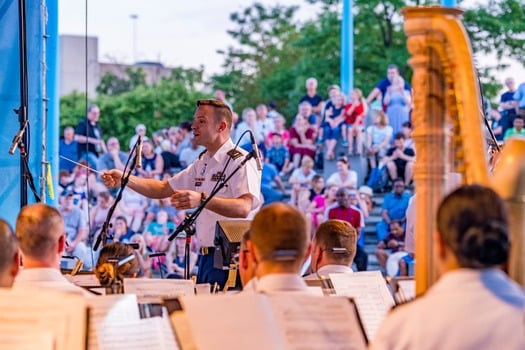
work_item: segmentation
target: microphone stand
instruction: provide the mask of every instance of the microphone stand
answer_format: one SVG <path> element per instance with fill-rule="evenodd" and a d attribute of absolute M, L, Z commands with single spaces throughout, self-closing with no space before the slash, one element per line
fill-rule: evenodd
<path fill-rule="evenodd" d="M 97 251 L 101 242 L 104 247 L 107 243 L 108 233 L 110 226 L 110 221 L 112 217 L 117 205 L 121 201 L 123 192 L 129 180 L 131 174 L 134 170 L 136 168 L 138 155 L 137 152 L 137 148 L 138 140 L 134 146 L 131 154 L 135 153 L 131 164 L 126 173 L 126 168 L 121 179 L 121 185 L 118 193 L 113 203 L 109 209 L 101 230 L 93 247 L 93 251 Z M 129 163 L 129 157 L 128 160 Z"/>
<path fill-rule="evenodd" d="M 178 226 L 168 238 L 170 242 L 180 233 L 184 231 L 186 233 L 185 254 L 185 264 L 184 279 L 190 279 L 190 273 L 189 269 L 190 265 L 190 252 L 191 238 L 196 232 L 194 223 L 197 218 L 211 199 L 215 197 L 220 190 L 225 187 L 228 182 L 245 164 L 248 161 L 256 155 L 253 150 L 249 152 L 238 166 L 222 181 L 218 182 L 218 184 L 205 200 L 200 204 L 194 212 L 186 216 L 185 220 Z"/>

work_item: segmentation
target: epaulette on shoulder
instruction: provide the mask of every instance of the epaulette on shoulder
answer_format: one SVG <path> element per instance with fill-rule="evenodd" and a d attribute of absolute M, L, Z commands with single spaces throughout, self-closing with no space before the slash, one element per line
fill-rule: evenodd
<path fill-rule="evenodd" d="M 227 152 L 227 155 L 231 157 L 231 158 L 235 160 L 236 159 L 243 155 L 242 154 L 240 151 L 235 148 L 234 148 Z"/>
<path fill-rule="evenodd" d="M 199 154 L 198 159 L 200 160 L 207 151 L 208 150 L 205 150 L 203 151 Z"/>

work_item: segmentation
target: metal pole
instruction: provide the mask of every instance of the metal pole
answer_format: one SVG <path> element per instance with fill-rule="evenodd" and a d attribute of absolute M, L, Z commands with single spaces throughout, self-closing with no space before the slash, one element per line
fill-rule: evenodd
<path fill-rule="evenodd" d="M 457 7 L 457 1 L 455 0 L 441 0 L 441 5 L 444 7 Z"/>
<path fill-rule="evenodd" d="M 133 63 L 134 65 L 137 61 L 137 23 L 138 15 L 136 14 L 131 14 L 130 17 L 132 19 L 133 27 L 132 48 L 133 46 Z"/>
<path fill-rule="evenodd" d="M 27 57 L 26 18 L 26 11 L 25 0 L 18 0 L 19 10 L 19 44 L 20 66 L 20 96 L 21 104 L 18 112 L 17 110 L 19 122 L 21 127 L 26 124 L 28 112 L 28 88 Z M 23 152 L 20 152 L 20 170 L 21 174 L 20 179 L 20 206 L 21 208 L 27 205 L 28 198 L 27 197 L 27 170 L 24 164 Z M 29 152 L 28 136 L 28 132 L 25 132 L 22 137 L 22 142 L 26 148 L 26 152 Z"/>
<path fill-rule="evenodd" d="M 354 85 L 353 79 L 354 63 L 353 36 L 353 30 L 354 30 L 352 9 L 353 1 L 351 0 L 343 0 L 343 11 L 341 29 L 341 52 L 340 59 L 341 87 L 344 94 L 348 96 Z"/>

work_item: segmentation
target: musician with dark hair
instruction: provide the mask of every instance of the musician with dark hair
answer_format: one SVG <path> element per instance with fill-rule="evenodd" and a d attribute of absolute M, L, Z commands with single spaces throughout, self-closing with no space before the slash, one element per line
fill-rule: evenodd
<path fill-rule="evenodd" d="M 509 230 L 506 207 L 502 199 L 491 189 L 478 185 L 464 185 L 447 196 L 438 208 L 437 219 L 437 231 L 434 235 L 434 254 L 437 265 L 439 280 L 424 296 L 392 312 L 385 320 L 377 333 L 371 349 L 525 349 L 525 334 L 523 330 L 525 299 L 524 290 L 507 276 L 503 270 L 508 260 L 510 252 Z"/>

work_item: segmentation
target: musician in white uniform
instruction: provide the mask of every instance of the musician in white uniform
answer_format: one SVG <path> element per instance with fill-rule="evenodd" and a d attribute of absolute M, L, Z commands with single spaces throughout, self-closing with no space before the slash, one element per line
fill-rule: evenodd
<path fill-rule="evenodd" d="M 328 278 L 330 273 L 353 273 L 351 266 L 356 253 L 357 231 L 351 224 L 342 220 L 331 219 L 321 224 L 316 231 L 312 244 L 312 255 L 311 266 L 313 273 L 303 278 L 308 279 Z"/>
<path fill-rule="evenodd" d="M 309 234 L 309 229 L 306 218 L 297 208 L 287 204 L 277 202 L 262 208 L 254 217 L 250 230 L 250 240 L 246 241 L 249 254 L 254 263 L 257 280 L 257 291 L 264 293 L 280 293 L 285 292 L 308 293 L 307 285 L 301 277 L 300 272 L 302 265 L 310 253 Z"/>
<path fill-rule="evenodd" d="M 194 142 L 207 148 L 196 161 L 170 179 L 162 181 L 131 176 L 128 183 L 130 188 L 143 195 L 153 198 L 162 198 L 171 197 L 171 204 L 179 210 L 185 210 L 195 208 L 205 201 L 217 183 L 224 179 L 234 171 L 246 156 L 247 152 L 238 148 L 234 150 L 234 145 L 230 137 L 230 132 L 232 121 L 232 113 L 229 107 L 219 100 L 198 100 L 192 126 Z M 252 158 L 230 179 L 227 185 L 208 203 L 196 221 L 196 239 L 200 248 L 197 283 L 217 283 L 223 287 L 227 279 L 227 272 L 213 267 L 215 227 L 217 220 L 223 220 L 229 218 L 251 218 L 262 204 L 260 192 L 261 182 L 261 172 L 257 170 L 256 163 Z M 114 169 L 104 173 L 102 178 L 106 186 L 113 187 L 120 186 L 121 171 Z"/>
<path fill-rule="evenodd" d="M 439 207 L 437 217 L 437 232 L 434 236 L 434 252 L 440 278 L 421 298 L 397 308 L 389 314 L 380 327 L 372 344 L 371 349 L 525 349 L 524 315 L 525 297 L 524 290 L 507 276 L 502 270 L 508 260 L 510 249 L 506 208 L 501 198 L 492 190 L 478 185 L 464 185 L 446 197 Z"/>

